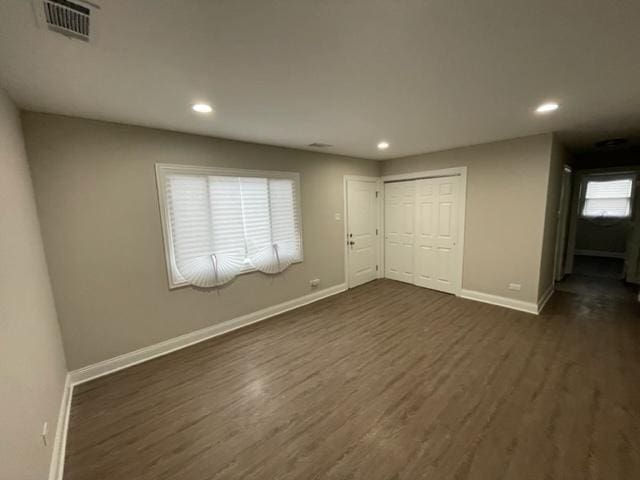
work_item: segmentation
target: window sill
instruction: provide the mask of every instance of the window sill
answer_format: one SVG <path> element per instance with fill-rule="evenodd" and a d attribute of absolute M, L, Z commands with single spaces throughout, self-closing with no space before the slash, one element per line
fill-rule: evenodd
<path fill-rule="evenodd" d="M 631 220 L 631 216 L 630 215 L 626 216 L 595 216 L 581 215 L 580 218 L 582 219 L 591 221 L 596 222 L 603 222 L 605 223 L 610 221 L 614 221 Z"/>

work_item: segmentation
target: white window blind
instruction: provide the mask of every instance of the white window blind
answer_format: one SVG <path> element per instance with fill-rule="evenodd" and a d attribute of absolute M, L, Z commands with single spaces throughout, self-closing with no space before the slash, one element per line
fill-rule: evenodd
<path fill-rule="evenodd" d="M 584 217 L 621 218 L 629 217 L 631 213 L 631 198 L 633 183 L 633 178 L 623 178 L 625 179 L 607 180 L 589 180 L 586 187 L 585 200 L 582 213 Z"/>
<path fill-rule="evenodd" d="M 282 172 L 263 172 L 166 166 L 159 165 L 157 169 L 160 200 L 163 216 L 168 267 L 170 271 L 170 286 L 179 286 L 187 283 L 202 287 L 210 287 L 227 283 L 240 273 L 257 270 L 270 274 L 279 273 L 295 262 L 302 261 L 302 248 L 298 201 L 298 174 Z"/>

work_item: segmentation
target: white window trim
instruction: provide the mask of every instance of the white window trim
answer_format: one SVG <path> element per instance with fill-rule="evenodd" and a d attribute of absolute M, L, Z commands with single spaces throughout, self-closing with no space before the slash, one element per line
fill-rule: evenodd
<path fill-rule="evenodd" d="M 157 163 L 155 167 L 156 173 L 156 180 L 164 245 L 166 266 L 169 289 L 174 289 L 191 285 L 176 275 L 177 269 L 173 247 L 171 225 L 166 195 L 167 176 L 173 174 L 184 174 L 218 176 L 273 178 L 279 178 L 290 179 L 294 181 L 296 191 L 295 214 L 297 218 L 301 240 L 300 245 L 300 258 L 292 263 L 300 263 L 304 261 L 303 243 L 303 231 L 301 213 L 300 173 L 296 172 L 261 170 L 237 169 L 228 168 Z M 242 274 L 257 272 L 255 268 L 248 266 L 239 273 Z"/>
<path fill-rule="evenodd" d="M 634 217 L 633 199 L 635 198 L 636 182 L 636 173 L 625 173 L 615 172 L 617 173 L 585 174 L 581 183 L 579 209 L 579 217 L 583 219 L 597 223 L 600 222 L 604 223 L 628 220 Z M 587 199 L 586 196 L 587 187 L 589 182 L 599 182 L 621 180 L 631 179 L 632 185 L 631 184 L 630 205 L 630 213 L 626 216 L 616 216 L 608 217 L 590 216 L 584 214 L 585 203 Z"/>

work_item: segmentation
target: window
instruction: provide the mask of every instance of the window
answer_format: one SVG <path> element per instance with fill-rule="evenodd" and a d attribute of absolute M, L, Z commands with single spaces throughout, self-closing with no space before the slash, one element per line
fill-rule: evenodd
<path fill-rule="evenodd" d="M 257 270 L 270 274 L 280 273 L 293 263 L 302 261 L 302 244 L 298 197 L 300 176 L 296 173 L 222 169 L 216 168 L 176 166 L 157 164 L 156 169 L 170 288 L 191 284 L 202 287 L 211 287 L 227 283 L 239 274 Z"/>
<path fill-rule="evenodd" d="M 633 177 L 619 178 L 613 180 L 587 180 L 585 198 L 582 214 L 584 217 L 599 218 L 625 218 L 631 216 L 631 199 L 633 183 Z"/>

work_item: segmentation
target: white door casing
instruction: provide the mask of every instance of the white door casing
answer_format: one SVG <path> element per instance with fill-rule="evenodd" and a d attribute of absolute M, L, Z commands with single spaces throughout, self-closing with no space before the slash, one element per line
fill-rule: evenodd
<path fill-rule="evenodd" d="M 385 183 L 385 277 L 413 284 L 414 264 L 413 256 L 415 231 L 415 182 Z"/>
<path fill-rule="evenodd" d="M 567 235 L 571 200 L 572 170 L 566 164 L 563 169 L 560 200 L 557 215 L 556 239 L 554 269 L 554 281 L 561 281 L 565 274 L 565 262 L 567 246 Z"/>
<path fill-rule="evenodd" d="M 346 210 L 347 216 L 346 221 L 347 243 L 347 277 L 348 287 L 352 288 L 378 278 L 379 250 L 379 200 L 378 196 L 379 180 L 364 180 L 346 179 L 346 198 L 347 206 Z"/>

